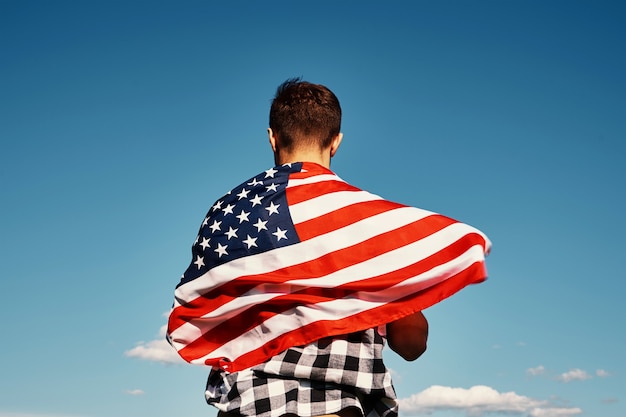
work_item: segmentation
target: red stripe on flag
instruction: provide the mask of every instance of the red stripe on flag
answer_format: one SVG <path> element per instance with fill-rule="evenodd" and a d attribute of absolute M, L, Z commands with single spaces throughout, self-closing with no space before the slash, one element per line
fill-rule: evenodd
<path fill-rule="evenodd" d="M 303 179 L 322 174 L 335 175 L 331 170 L 320 165 L 315 163 L 304 162 L 302 165 L 301 171 L 295 172 L 289 174 L 289 178 L 299 179 Z"/>
<path fill-rule="evenodd" d="M 406 207 L 403 205 L 382 200 L 373 200 L 350 205 L 326 214 L 300 223 L 295 225 L 296 231 L 300 240 L 304 241 L 312 238 L 341 228 L 365 219 L 397 208 Z"/>
<path fill-rule="evenodd" d="M 303 202 L 326 194 L 343 191 L 358 192 L 363 190 L 338 180 L 327 180 L 316 183 L 312 186 L 309 184 L 305 184 L 293 186 L 288 186 L 287 193 L 288 206 Z"/>

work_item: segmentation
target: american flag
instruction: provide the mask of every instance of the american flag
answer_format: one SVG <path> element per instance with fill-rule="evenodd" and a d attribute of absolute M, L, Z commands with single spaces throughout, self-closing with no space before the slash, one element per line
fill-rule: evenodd
<path fill-rule="evenodd" d="M 391 202 L 348 184 L 331 171 L 317 164 L 304 162 L 288 164 L 270 169 L 236 187 L 215 203 L 205 218 L 192 249 L 192 261 L 175 290 L 175 299 L 168 323 L 168 339 L 185 361 L 234 372 L 260 363 L 290 347 L 306 344 L 326 336 L 349 333 L 382 325 L 426 308 L 450 296 L 470 284 L 483 281 L 486 277 L 484 259 L 490 248 L 489 239 L 477 229 L 436 213 Z"/>

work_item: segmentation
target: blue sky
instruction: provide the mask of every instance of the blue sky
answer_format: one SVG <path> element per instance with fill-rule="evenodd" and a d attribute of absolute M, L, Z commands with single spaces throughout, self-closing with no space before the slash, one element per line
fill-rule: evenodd
<path fill-rule="evenodd" d="M 273 165 L 265 132 L 270 101 L 277 85 L 293 75 L 330 86 L 342 102 L 344 142 L 331 167 L 345 180 L 389 199 L 446 214 L 482 229 L 493 242 L 488 279 L 425 311 L 431 326 L 429 349 L 417 362 L 407 363 L 388 350 L 386 360 L 402 403 L 401 415 L 436 416 L 623 417 L 626 413 L 625 249 L 626 213 L 626 59 L 624 54 L 626 5 L 618 1 L 496 1 L 334 2 L 0 1 L 0 177 L 2 205 L 0 228 L 3 333 L 0 360 L 0 417 L 214 416 L 216 412 L 202 401 L 207 369 L 177 363 L 159 335 L 177 282 L 190 260 L 190 247 L 207 208 L 229 188 Z"/>

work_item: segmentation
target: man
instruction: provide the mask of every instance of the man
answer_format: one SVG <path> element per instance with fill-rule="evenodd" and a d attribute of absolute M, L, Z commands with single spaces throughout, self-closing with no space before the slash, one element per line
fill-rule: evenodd
<path fill-rule="evenodd" d="M 168 338 L 186 360 L 212 366 L 206 390 L 206 401 L 220 410 L 220 417 L 241 416 L 279 417 L 284 416 L 397 416 L 398 404 L 389 373 L 381 356 L 386 339 L 391 349 L 408 361 L 416 360 L 426 349 L 428 324 L 421 310 L 447 297 L 471 283 L 482 281 L 486 275 L 482 260 L 490 245 L 486 237 L 476 230 L 443 216 L 389 202 L 343 182 L 330 171 L 330 162 L 341 144 L 341 108 L 337 97 L 325 87 L 291 78 L 279 86 L 271 106 L 268 134 L 276 167 L 244 183 L 216 202 L 205 219 L 193 249 L 194 259 L 177 288 L 175 306 L 170 316 Z"/>

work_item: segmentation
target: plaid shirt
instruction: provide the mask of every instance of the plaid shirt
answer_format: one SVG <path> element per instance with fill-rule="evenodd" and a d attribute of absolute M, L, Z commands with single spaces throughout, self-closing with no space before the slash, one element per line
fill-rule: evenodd
<path fill-rule="evenodd" d="M 397 417 L 398 405 L 390 374 L 383 362 L 382 353 L 385 342 L 377 330 L 371 329 L 346 335 L 324 338 L 305 346 L 290 348 L 264 363 L 236 373 L 228 374 L 218 370 L 211 371 L 207 384 L 206 395 L 207 402 L 222 411 L 246 416 L 265 417 L 279 417 L 285 414 L 294 414 L 301 417 L 316 416 L 334 413 L 348 407 L 357 407 L 365 417 Z"/>

